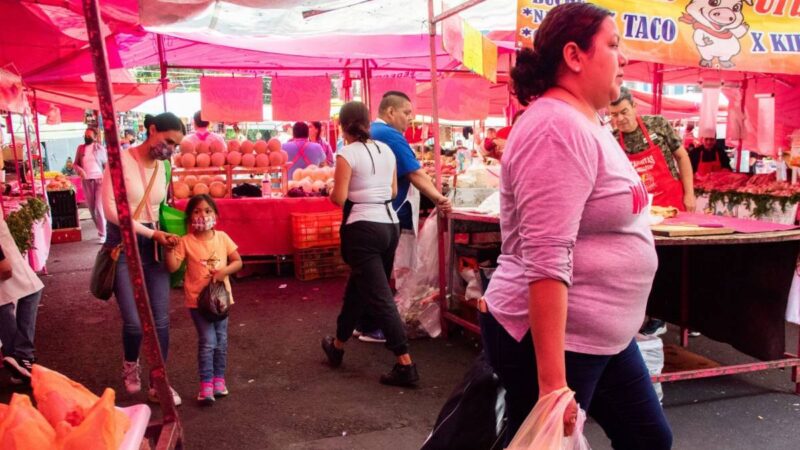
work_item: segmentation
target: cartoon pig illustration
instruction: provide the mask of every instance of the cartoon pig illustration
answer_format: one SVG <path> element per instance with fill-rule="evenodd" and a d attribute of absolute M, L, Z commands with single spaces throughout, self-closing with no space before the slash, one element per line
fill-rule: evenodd
<path fill-rule="evenodd" d="M 739 41 L 747 32 L 750 27 L 745 21 L 742 9 L 745 2 L 752 7 L 754 0 L 692 0 L 686 7 L 686 11 L 679 20 L 685 23 L 691 24 L 694 29 L 693 39 L 701 56 L 700 67 L 712 67 L 713 58 L 718 58 L 720 67 L 728 69 L 735 66 L 731 59 L 742 51 Z"/>

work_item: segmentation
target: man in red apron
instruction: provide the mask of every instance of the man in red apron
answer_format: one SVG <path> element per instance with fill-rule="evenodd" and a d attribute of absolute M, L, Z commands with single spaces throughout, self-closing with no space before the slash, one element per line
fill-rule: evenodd
<path fill-rule="evenodd" d="M 287 152 L 289 161 L 291 164 L 287 174 L 290 180 L 297 169 L 309 167 L 311 165 L 322 165 L 326 160 L 325 152 L 321 146 L 314 142 L 309 142 L 309 126 L 304 122 L 296 122 L 292 128 L 293 138 L 289 141 L 282 145 L 282 149 Z"/>
<path fill-rule="evenodd" d="M 637 112 L 635 103 L 629 90 L 623 86 L 619 99 L 609 105 L 609 112 L 616 137 L 650 193 L 654 195 L 653 204 L 659 206 L 671 206 L 683 211 L 694 211 L 696 202 L 693 187 L 693 174 L 690 158 L 680 138 L 666 119 L 661 116 L 640 116 Z"/>
<path fill-rule="evenodd" d="M 725 151 L 724 145 L 719 143 L 715 136 L 710 137 L 702 137 L 703 144 L 699 151 L 697 175 L 706 175 L 712 172 L 716 172 L 726 170 L 731 171 L 730 160 Z"/>

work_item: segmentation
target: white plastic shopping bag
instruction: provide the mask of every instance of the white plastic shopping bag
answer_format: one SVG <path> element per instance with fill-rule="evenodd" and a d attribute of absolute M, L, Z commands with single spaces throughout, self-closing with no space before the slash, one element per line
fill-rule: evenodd
<path fill-rule="evenodd" d="M 588 442 L 583 435 L 583 429 L 586 417 L 585 412 L 579 408 L 575 429 L 571 436 L 565 437 L 563 419 L 566 408 L 574 398 L 574 392 L 566 387 L 546 395 L 539 399 L 534 408 L 523 423 L 506 450 L 591 450 Z"/>

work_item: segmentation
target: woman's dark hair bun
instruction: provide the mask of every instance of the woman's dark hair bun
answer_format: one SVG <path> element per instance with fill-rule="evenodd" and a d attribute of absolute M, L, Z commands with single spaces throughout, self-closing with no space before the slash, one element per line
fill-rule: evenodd
<path fill-rule="evenodd" d="M 364 142 L 370 138 L 370 131 L 364 124 L 358 123 L 351 123 L 345 130 L 347 133 L 355 138 L 359 141 Z"/>
<path fill-rule="evenodd" d="M 360 102 L 352 101 L 343 105 L 340 110 L 339 121 L 343 131 L 357 140 L 365 143 L 370 137 L 370 114 L 366 105 Z"/>

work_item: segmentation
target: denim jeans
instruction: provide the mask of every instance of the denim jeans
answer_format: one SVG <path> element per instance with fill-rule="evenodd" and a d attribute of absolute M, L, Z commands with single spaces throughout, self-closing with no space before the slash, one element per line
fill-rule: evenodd
<path fill-rule="evenodd" d="M 350 338 L 354 329 L 366 314 L 374 325 L 383 330 L 386 340 L 386 347 L 398 356 L 408 353 L 408 343 L 404 326 L 397 309 L 389 283 L 395 254 L 399 238 L 399 226 L 395 224 L 360 221 L 344 226 L 341 233 L 341 246 L 343 259 L 352 268 L 345 290 L 343 305 L 337 320 L 336 338 L 344 342 Z"/>
<path fill-rule="evenodd" d="M 189 311 L 196 328 L 198 335 L 198 371 L 201 382 L 212 382 L 213 378 L 224 378 L 227 362 L 227 354 L 228 340 L 227 333 L 229 320 L 226 318 L 220 321 L 214 322 L 209 321 L 200 314 L 197 308 L 190 308 Z"/>
<path fill-rule="evenodd" d="M 170 279 L 169 274 L 163 264 L 155 260 L 155 242 L 151 239 L 137 235 L 138 247 L 146 286 L 159 343 L 165 362 L 168 356 L 169 340 L 169 301 Z M 122 252 L 120 256 L 117 265 L 114 292 L 121 313 L 123 324 L 122 334 L 124 355 L 125 361 L 133 362 L 138 360 L 143 335 L 141 323 L 135 301 L 133 287 L 130 281 L 126 255 Z M 106 246 L 116 246 L 121 240 L 120 228 L 108 222 Z"/>
<path fill-rule="evenodd" d="M 13 356 L 30 360 L 35 359 L 34 337 L 38 307 L 42 294 L 42 289 L 18 300 L 16 306 L 16 313 L 14 303 L 10 303 L 0 306 L 0 342 L 2 342 L 2 351 L 4 356 Z"/>
<path fill-rule="evenodd" d="M 565 353 L 566 376 L 568 386 L 576 393 L 575 398 L 582 408 L 601 425 L 615 450 L 655 450 L 670 449 L 672 444 L 672 433 L 654 389 L 648 372 L 636 342 L 632 340 L 629 346 L 616 355 L 593 355 L 570 352 Z M 508 422 L 507 445 L 532 409 L 538 398 L 537 372 L 534 349 L 530 332 L 519 342 L 509 335 L 491 314 L 480 313 L 480 321 L 483 344 L 492 366 L 506 389 L 506 411 Z"/>

